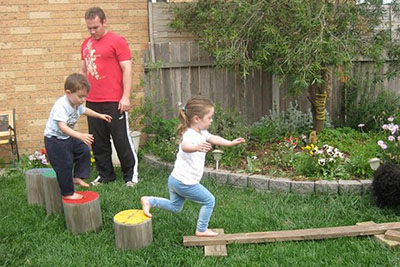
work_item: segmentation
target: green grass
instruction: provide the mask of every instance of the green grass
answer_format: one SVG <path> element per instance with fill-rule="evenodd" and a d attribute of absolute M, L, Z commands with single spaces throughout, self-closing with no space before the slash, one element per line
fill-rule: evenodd
<path fill-rule="evenodd" d="M 375 241 L 372 237 L 356 237 L 308 241 L 253 244 L 232 244 L 227 246 L 229 257 L 204 257 L 202 247 L 184 247 L 182 243 L 183 236 L 194 234 L 199 207 L 196 203 L 186 202 L 183 211 L 178 215 L 159 209 L 152 209 L 153 217 L 153 243 L 148 247 L 134 251 L 121 251 L 116 249 L 114 244 L 113 215 L 125 209 L 140 208 L 139 198 L 143 195 L 168 196 L 167 183 L 168 171 L 164 169 L 155 169 L 142 163 L 140 167 L 140 184 L 135 188 L 124 187 L 120 173 L 117 182 L 92 188 L 100 193 L 103 222 L 100 232 L 72 235 L 66 231 L 63 214 L 47 216 L 44 207 L 27 205 L 24 177 L 0 177 L 0 266 L 237 266 L 400 266 L 400 254 Z M 211 228 L 224 228 L 225 233 L 239 233 L 353 225 L 358 222 L 371 220 L 377 223 L 400 221 L 400 210 L 376 208 L 369 195 L 305 195 L 274 193 L 263 193 L 248 189 L 241 189 L 228 186 L 219 186 L 210 181 L 204 181 L 205 186 L 216 196 L 217 203 L 210 224 Z"/>

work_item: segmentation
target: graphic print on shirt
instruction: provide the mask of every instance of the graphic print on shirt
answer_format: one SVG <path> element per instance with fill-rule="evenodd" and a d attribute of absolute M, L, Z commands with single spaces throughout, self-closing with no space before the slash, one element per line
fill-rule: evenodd
<path fill-rule="evenodd" d="M 69 128 L 73 129 L 75 124 L 77 123 L 79 116 L 78 117 L 78 112 L 75 110 L 73 113 L 68 116 L 68 119 L 66 123 Z"/>
<path fill-rule="evenodd" d="M 99 80 L 103 78 L 104 77 L 101 77 L 97 70 L 96 59 L 96 58 L 100 56 L 95 54 L 96 52 L 95 48 L 93 46 L 92 40 L 88 40 L 85 47 L 83 51 L 85 62 L 87 68 L 87 72 L 93 77 L 97 80 Z"/>

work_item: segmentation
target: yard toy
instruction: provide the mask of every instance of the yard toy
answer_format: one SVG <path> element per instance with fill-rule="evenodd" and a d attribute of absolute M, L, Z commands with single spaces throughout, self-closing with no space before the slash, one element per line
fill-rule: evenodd
<path fill-rule="evenodd" d="M 98 230 L 102 224 L 102 220 L 100 204 L 99 196 L 97 192 L 89 191 L 79 191 L 76 193 L 83 195 L 83 198 L 74 200 L 70 199 L 62 198 L 66 224 L 68 231 L 74 234 L 82 233 L 92 231 Z"/>
<path fill-rule="evenodd" d="M 113 220 L 114 222 L 115 244 L 117 248 L 124 250 L 135 249 L 139 249 L 147 246 L 151 244 L 153 239 L 152 230 L 152 219 L 148 217 L 144 214 L 142 210 L 131 209 L 122 211 L 115 215 Z"/>
<path fill-rule="evenodd" d="M 25 173 L 26 190 L 27 196 L 27 200 L 29 205 L 39 205 L 43 206 L 45 205 L 45 201 L 43 183 L 43 178 L 42 174 L 47 171 L 52 169 L 48 168 L 35 168 L 33 169 L 27 170 Z"/>
<path fill-rule="evenodd" d="M 396 164 L 392 163 L 383 163 L 374 173 L 374 177 L 372 183 L 372 193 L 377 205 L 380 207 L 391 206 L 396 206 L 400 204 L 400 170 Z"/>
<path fill-rule="evenodd" d="M 384 235 L 389 230 L 400 230 L 400 222 L 396 222 L 376 224 L 372 222 L 366 223 L 359 223 L 353 226 L 345 226 L 321 228 L 290 230 L 278 231 L 245 233 L 229 234 L 220 234 L 214 237 L 208 237 L 186 236 L 183 237 L 183 246 L 224 246 L 231 243 L 263 243 L 283 241 L 291 241 L 314 240 L 344 237 L 366 236 L 373 235 Z"/>
<path fill-rule="evenodd" d="M 43 173 L 43 183 L 45 202 L 46 209 L 47 215 L 50 215 L 54 213 L 62 213 L 63 211 L 62 197 L 60 187 L 59 187 L 55 171 L 53 169 L 49 169 L 49 170 Z"/>

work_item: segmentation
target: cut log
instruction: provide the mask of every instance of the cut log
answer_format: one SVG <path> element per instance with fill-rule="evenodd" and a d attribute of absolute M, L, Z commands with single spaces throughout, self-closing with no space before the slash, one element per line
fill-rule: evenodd
<path fill-rule="evenodd" d="M 47 215 L 50 215 L 54 213 L 62 213 L 63 211 L 62 197 L 60 188 L 57 179 L 55 171 L 51 169 L 43 173 L 43 183 L 45 202 L 46 209 Z"/>
<path fill-rule="evenodd" d="M 331 238 L 372 235 L 383 234 L 388 230 L 395 230 L 400 229 L 400 222 L 393 222 L 391 223 L 385 223 L 373 225 L 363 225 L 347 226 L 323 228 L 319 228 L 299 230 L 274 231 L 268 232 L 238 233 L 240 234 L 225 234 L 221 236 L 209 237 L 183 236 L 183 244 L 186 246 L 218 245 L 234 243 L 262 243 L 267 242 L 288 241 L 311 240 Z"/>
<path fill-rule="evenodd" d="M 75 193 L 83 195 L 83 199 L 73 200 L 62 198 L 64 212 L 67 230 L 72 233 L 75 234 L 98 230 L 102 224 L 102 220 L 99 196 L 97 192 L 89 191 L 79 191 Z"/>
<path fill-rule="evenodd" d="M 400 243 L 392 240 L 387 239 L 384 234 L 376 234 L 375 236 L 374 234 L 374 239 L 379 242 L 385 245 L 390 248 L 395 248 L 399 247 Z M 376 225 L 376 223 L 372 221 L 368 221 L 366 222 L 360 222 L 355 225 Z M 387 233 L 388 231 L 392 231 L 390 230 L 389 230 L 385 232 Z"/>
<path fill-rule="evenodd" d="M 227 256 L 227 250 L 226 245 L 206 245 L 208 246 L 204 246 L 204 255 L 207 256 Z M 224 233 L 224 229 L 210 229 L 215 232 L 216 232 L 220 235 L 223 235 Z"/>
<path fill-rule="evenodd" d="M 153 239 L 152 232 L 152 220 L 144 214 L 142 210 L 132 209 L 122 211 L 115 215 L 113 220 L 114 222 L 115 244 L 118 249 L 126 250 L 135 249 L 139 249 L 147 246 L 151 244 Z"/>
<path fill-rule="evenodd" d="M 27 200 L 29 205 L 38 205 L 45 206 L 45 201 L 43 185 L 43 178 L 42 174 L 47 171 L 52 169 L 50 168 L 34 168 L 36 169 L 31 169 L 26 171 L 25 174 L 26 190 L 27 196 Z"/>
<path fill-rule="evenodd" d="M 396 241 L 398 244 L 400 241 L 400 232 L 398 231 L 393 230 L 389 230 L 385 233 L 384 237 L 389 240 Z"/>

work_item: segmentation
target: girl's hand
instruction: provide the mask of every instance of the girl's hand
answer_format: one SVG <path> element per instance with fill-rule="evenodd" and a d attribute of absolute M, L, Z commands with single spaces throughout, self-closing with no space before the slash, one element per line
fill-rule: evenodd
<path fill-rule="evenodd" d="M 93 135 L 92 134 L 82 133 L 80 139 L 87 145 L 91 145 L 93 143 L 94 139 Z"/>
<path fill-rule="evenodd" d="M 111 122 L 112 118 L 110 115 L 104 114 L 100 114 L 100 119 L 107 121 L 109 124 Z"/>
<path fill-rule="evenodd" d="M 205 153 L 209 151 L 211 148 L 212 147 L 210 143 L 206 142 L 202 143 L 200 143 L 196 145 L 196 151 L 199 152 L 205 152 Z"/>
<path fill-rule="evenodd" d="M 241 137 L 240 137 L 236 139 L 231 141 L 233 146 L 236 145 L 240 144 L 245 142 L 245 139 Z"/>

